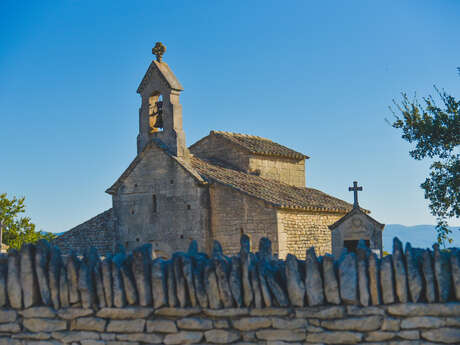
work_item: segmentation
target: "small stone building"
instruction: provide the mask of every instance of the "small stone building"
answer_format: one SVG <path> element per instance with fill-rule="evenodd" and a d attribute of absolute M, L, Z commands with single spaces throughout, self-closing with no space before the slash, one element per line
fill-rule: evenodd
<path fill-rule="evenodd" d="M 203 251 L 209 251 L 214 240 L 219 240 L 227 254 L 238 252 L 241 234 L 246 234 L 250 237 L 253 248 L 257 250 L 259 239 L 266 236 L 271 239 L 274 253 L 283 258 L 290 252 L 303 259 L 307 248 L 315 246 L 319 255 L 333 251 L 330 226 L 346 215 L 352 208 L 351 204 L 312 188 L 306 187 L 305 174 L 305 164 L 307 156 L 267 139 L 256 136 L 218 131 L 214 131 L 188 148 L 185 143 L 185 134 L 182 127 L 182 107 L 178 100 L 183 87 L 165 62 L 161 62 L 161 54 L 150 65 L 137 90 L 142 100 L 139 112 L 139 134 L 137 140 L 137 155 L 129 166 L 106 192 L 112 196 L 113 208 L 61 235 L 56 241 L 65 252 L 71 249 L 82 251 L 90 246 L 96 246 L 102 254 L 110 252 L 119 241 L 130 250 L 142 243 L 151 243 L 156 256 L 168 257 L 172 252 L 185 250 L 192 240 L 196 240 Z"/>
<path fill-rule="evenodd" d="M 363 210 L 358 207 L 353 207 L 355 208 L 329 227 L 332 234 L 332 252 L 335 257 L 340 257 L 345 248 L 348 252 L 354 252 L 356 251 L 359 240 L 364 240 L 367 246 L 380 257 L 382 256 L 382 232 L 385 225 L 378 222 L 367 214 Z"/>

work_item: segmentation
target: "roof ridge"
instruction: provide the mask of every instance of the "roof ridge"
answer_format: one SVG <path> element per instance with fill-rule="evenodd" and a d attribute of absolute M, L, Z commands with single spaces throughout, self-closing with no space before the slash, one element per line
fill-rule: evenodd
<path fill-rule="evenodd" d="M 240 136 L 249 138 L 260 139 L 272 142 L 274 142 L 273 140 L 263 137 L 255 135 L 250 134 L 233 132 L 218 130 L 212 130 L 211 129 L 210 134 L 227 134 L 233 136 Z"/>

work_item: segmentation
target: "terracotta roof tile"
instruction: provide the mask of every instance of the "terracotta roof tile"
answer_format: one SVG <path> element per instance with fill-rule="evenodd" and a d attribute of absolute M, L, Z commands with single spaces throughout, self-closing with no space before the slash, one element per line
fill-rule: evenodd
<path fill-rule="evenodd" d="M 220 131 L 211 131 L 211 135 L 221 136 L 246 149 L 253 153 L 261 155 L 272 156 L 284 157 L 296 159 L 308 159 L 309 157 L 301 153 L 279 144 L 268 139 L 257 136 L 244 134 L 235 133 Z"/>
<path fill-rule="evenodd" d="M 276 207 L 291 209 L 300 209 L 316 211 L 337 212 L 343 213 L 348 212 L 352 209 L 352 205 L 344 201 L 312 188 L 301 188 L 238 171 L 213 164 L 210 163 L 196 157 L 192 157 L 192 165 L 204 179 L 220 183 L 240 191 L 246 194 L 263 200 L 271 204 Z"/>

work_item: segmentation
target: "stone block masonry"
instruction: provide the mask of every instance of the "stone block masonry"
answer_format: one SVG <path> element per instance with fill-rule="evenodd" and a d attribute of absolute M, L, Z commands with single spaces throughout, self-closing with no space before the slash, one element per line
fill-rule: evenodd
<path fill-rule="evenodd" d="M 350 253 L 335 261 L 330 256 L 316 257 L 313 247 L 308 250 L 305 262 L 290 254 L 285 261 L 272 256 L 270 240 L 261 238 L 257 254 L 250 251 L 248 237 L 242 236 L 240 253 L 230 258 L 223 255 L 221 245 L 216 242 L 211 256 L 198 252 L 196 243 L 192 243 L 188 251 L 175 253 L 171 260 L 151 259 L 151 247 L 144 245 L 127 254 L 120 245 L 115 255 L 101 259 L 95 250 L 88 250 L 83 257 L 59 255 L 59 249 L 42 240 L 36 245 L 26 245 L 19 252 L 12 250 L 0 260 L 0 344 L 34 345 L 39 344 L 109 345 L 174 344 L 375 344 L 460 344 L 460 250 L 441 251 L 436 245 L 432 251 L 407 247 L 404 252 L 400 242 L 395 238 L 394 253 L 380 260 L 361 243 L 357 255 Z"/>

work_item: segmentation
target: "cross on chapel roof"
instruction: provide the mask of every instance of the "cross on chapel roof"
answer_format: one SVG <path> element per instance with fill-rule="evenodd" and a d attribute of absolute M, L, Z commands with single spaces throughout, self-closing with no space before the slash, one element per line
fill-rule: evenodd
<path fill-rule="evenodd" d="M 358 191 L 362 191 L 363 189 L 363 187 L 362 186 L 358 186 L 358 182 L 356 181 L 353 182 L 353 187 L 349 187 L 349 191 L 353 191 L 354 193 L 354 202 L 353 206 L 354 208 L 358 208 L 359 207 L 358 198 Z"/>

